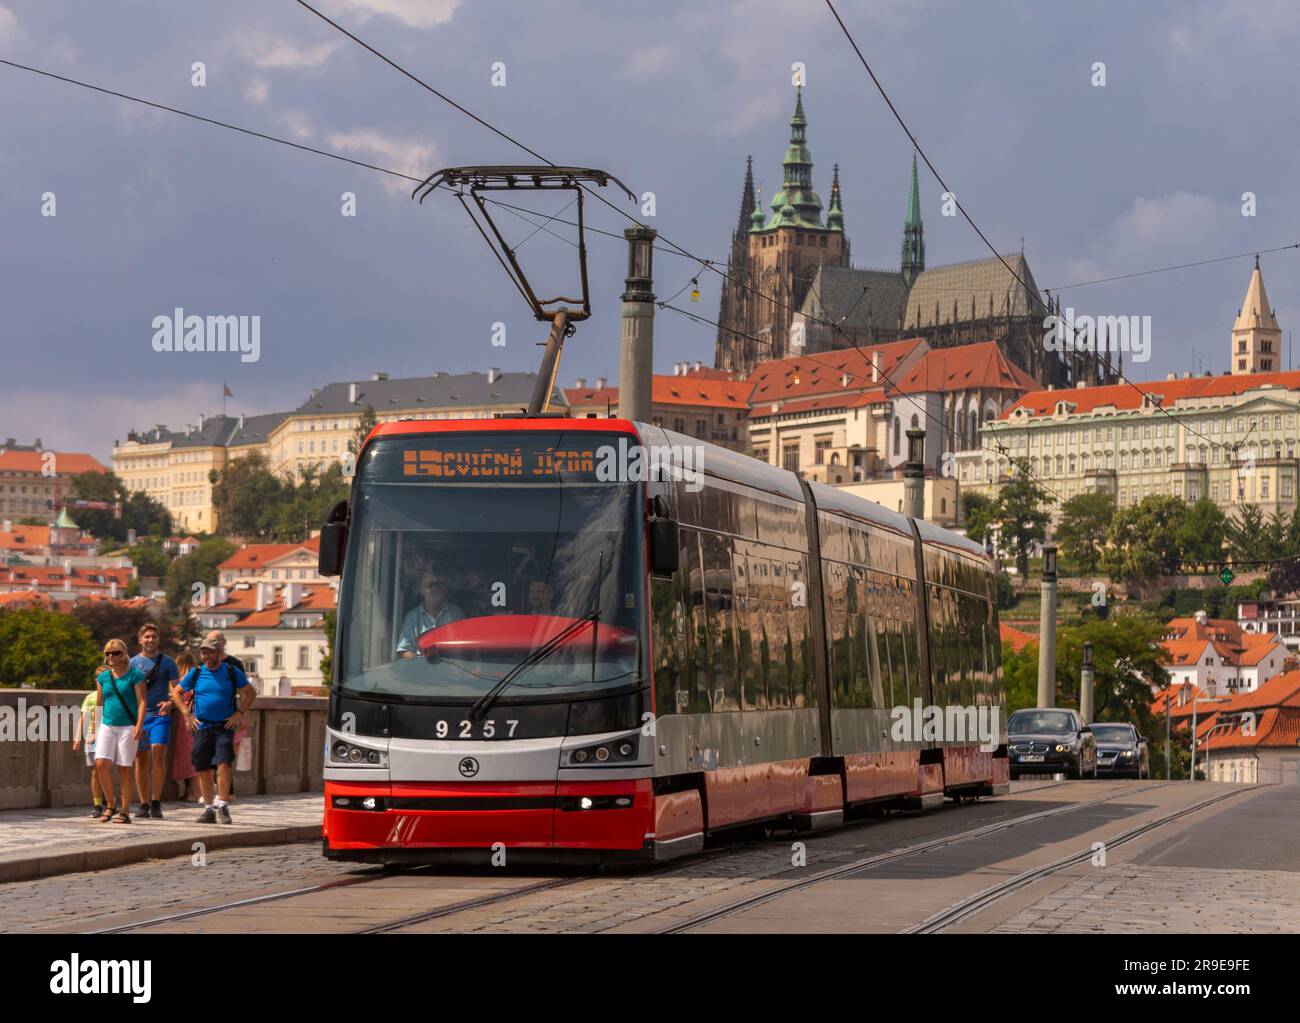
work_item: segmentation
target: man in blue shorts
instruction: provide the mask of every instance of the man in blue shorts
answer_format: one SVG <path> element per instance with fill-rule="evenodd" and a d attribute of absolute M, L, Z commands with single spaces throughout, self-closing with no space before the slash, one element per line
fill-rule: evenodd
<path fill-rule="evenodd" d="M 223 660 L 224 636 L 218 629 L 206 635 L 200 646 L 201 664 L 190 671 L 180 683 L 175 703 L 194 735 L 192 763 L 198 774 L 203 800 L 208 804 L 197 822 L 231 824 L 228 803 L 231 792 L 235 733 L 243 724 L 248 710 L 256 699 L 256 692 L 241 669 Z M 185 706 L 178 693 L 191 691 L 195 693 L 192 706 Z M 217 793 L 214 800 L 212 773 L 215 767 L 217 774 Z"/>
<path fill-rule="evenodd" d="M 166 777 L 166 759 L 171 731 L 172 686 L 178 681 L 178 670 L 174 660 L 159 651 L 160 632 L 156 625 L 147 622 L 138 632 L 141 650 L 129 663 L 146 678 L 146 711 L 143 730 L 135 762 L 135 777 L 137 793 L 140 803 L 137 817 L 162 819 L 161 799 Z"/>

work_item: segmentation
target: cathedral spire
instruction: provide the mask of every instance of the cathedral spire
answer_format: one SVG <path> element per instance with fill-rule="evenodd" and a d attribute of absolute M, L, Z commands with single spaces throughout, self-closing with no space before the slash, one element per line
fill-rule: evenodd
<path fill-rule="evenodd" d="M 827 222 L 827 229 L 843 232 L 843 213 L 841 205 L 841 194 L 838 173 L 838 164 L 834 164 L 833 178 Z"/>
<path fill-rule="evenodd" d="M 743 235 L 749 231 L 751 216 L 756 207 L 756 203 L 752 167 L 752 156 L 747 156 L 747 163 L 737 230 L 737 234 Z"/>
<path fill-rule="evenodd" d="M 919 189 L 916 156 L 915 151 L 913 157 L 909 198 L 903 234 L 901 268 L 906 283 L 909 287 L 920 273 L 925 270 L 925 257 L 923 227 L 920 211 Z"/>
<path fill-rule="evenodd" d="M 800 86 L 797 90 L 796 105 L 790 123 L 790 140 L 783 159 L 784 171 L 783 187 L 772 196 L 771 207 L 774 215 L 767 227 L 790 226 L 821 228 L 822 203 L 812 187 L 812 159 L 806 143 L 806 131 L 807 123 L 802 105 L 802 94 Z"/>

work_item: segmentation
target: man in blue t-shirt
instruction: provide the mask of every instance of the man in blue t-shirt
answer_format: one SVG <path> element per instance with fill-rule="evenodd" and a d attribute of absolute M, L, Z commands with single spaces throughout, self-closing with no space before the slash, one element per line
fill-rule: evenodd
<path fill-rule="evenodd" d="M 143 730 L 135 762 L 135 778 L 139 804 L 138 817 L 162 819 L 161 797 L 166 777 L 166 758 L 171 731 L 172 686 L 178 681 L 178 670 L 174 660 L 159 651 L 160 632 L 156 625 L 148 623 L 141 627 L 138 634 L 141 650 L 129 663 L 146 678 L 146 711 Z"/>
<path fill-rule="evenodd" d="M 198 773 L 203 800 L 208 804 L 198 822 L 231 824 L 228 802 L 230 797 L 234 756 L 234 735 L 244 722 L 247 711 L 256 698 L 256 692 L 241 669 L 223 660 L 224 637 L 217 629 L 207 634 L 200 646 L 201 665 L 191 670 L 180 683 L 175 703 L 194 735 L 192 763 Z M 178 693 L 192 691 L 195 695 L 191 706 L 185 706 Z M 212 768 L 217 770 L 217 796 L 213 798 Z"/>

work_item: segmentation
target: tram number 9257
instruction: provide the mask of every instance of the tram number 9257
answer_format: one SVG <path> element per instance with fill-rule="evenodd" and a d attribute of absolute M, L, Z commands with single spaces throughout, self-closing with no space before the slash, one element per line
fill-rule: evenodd
<path fill-rule="evenodd" d="M 469 720 L 461 720 L 457 723 L 443 719 L 436 722 L 434 730 L 435 737 L 441 739 L 447 738 L 468 739 L 480 738 L 485 739 L 513 737 L 519 722 L 518 720 L 504 720 L 502 729 L 498 729 L 498 722 L 492 719 L 480 721 L 479 735 L 473 735 L 473 723 Z"/>

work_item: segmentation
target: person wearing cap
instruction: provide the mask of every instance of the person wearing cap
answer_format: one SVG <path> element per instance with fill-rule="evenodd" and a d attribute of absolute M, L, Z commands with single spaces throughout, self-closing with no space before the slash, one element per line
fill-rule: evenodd
<path fill-rule="evenodd" d="M 102 717 L 95 738 L 95 761 L 106 806 L 100 822 L 130 823 L 131 771 L 142 732 L 146 707 L 146 687 L 144 675 L 130 665 L 126 643 L 119 639 L 111 639 L 104 646 L 104 658 L 108 668 L 97 677 L 98 703 Z M 115 810 L 112 771 L 114 763 L 118 769 L 120 785 L 120 810 Z"/>
<path fill-rule="evenodd" d="M 137 754 L 135 769 L 136 789 L 140 801 L 138 817 L 163 819 L 161 800 L 166 776 L 166 756 L 171 733 L 172 686 L 179 678 L 176 663 L 159 649 L 160 631 L 152 621 L 142 626 L 138 633 L 141 650 L 130 662 L 146 679 L 146 710 L 143 733 Z"/>
<path fill-rule="evenodd" d="M 229 807 L 234 756 L 234 734 L 243 724 L 248 710 L 257 696 L 242 669 L 223 659 L 224 635 L 217 629 L 206 635 L 200 646 L 201 664 L 190 671 L 180 683 L 174 701 L 194 737 L 192 763 L 198 773 L 202 797 L 206 805 L 198 823 L 231 823 Z M 182 693 L 194 693 L 192 705 L 185 704 Z M 217 776 L 216 795 L 214 799 L 212 771 L 215 767 Z"/>

